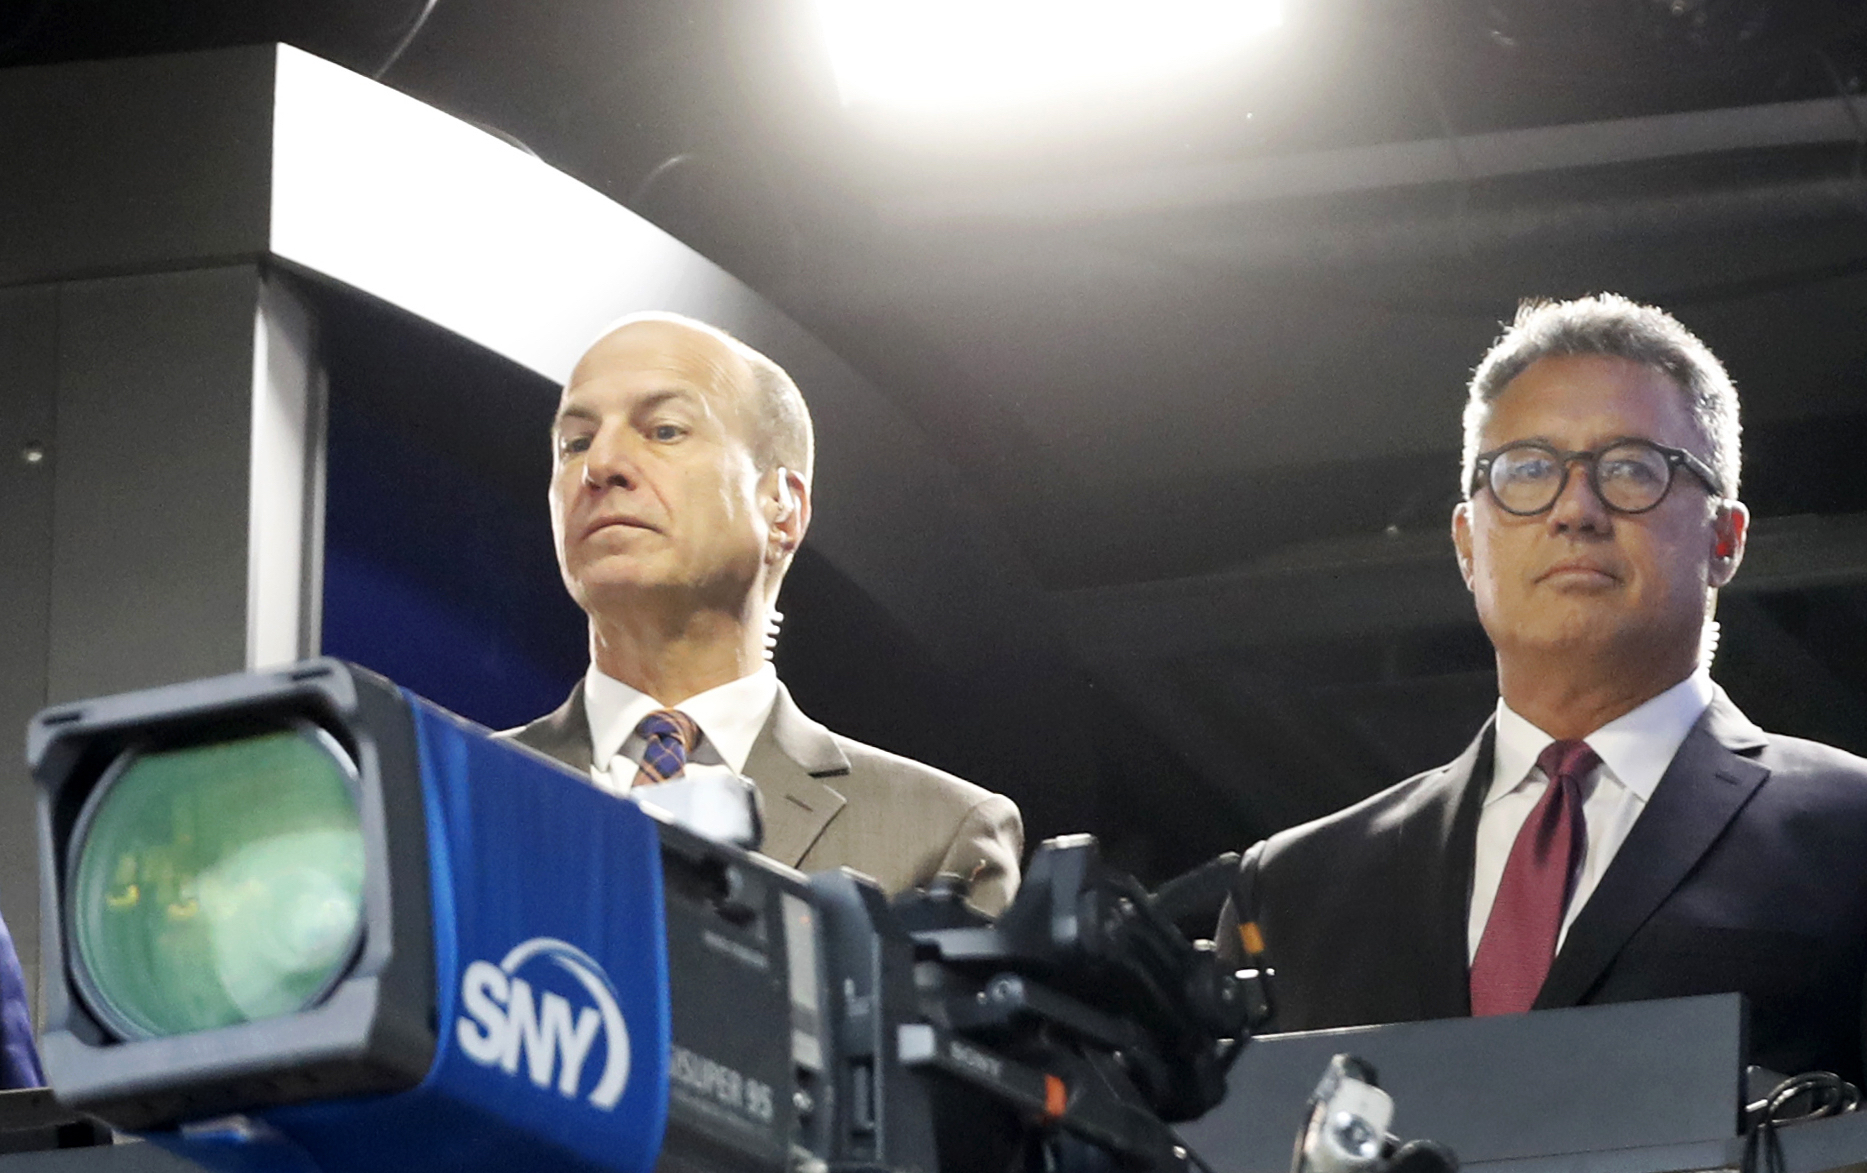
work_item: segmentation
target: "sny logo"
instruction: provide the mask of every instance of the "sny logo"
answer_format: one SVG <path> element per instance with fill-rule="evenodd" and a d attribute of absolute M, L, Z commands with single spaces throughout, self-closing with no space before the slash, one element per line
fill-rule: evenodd
<path fill-rule="evenodd" d="M 465 1054 L 474 1061 L 515 1075 L 523 1050 L 530 1079 L 540 1089 L 551 1086 L 554 1065 L 557 1070 L 556 1089 L 570 1099 L 578 1096 L 584 1068 L 600 1025 L 606 1040 L 606 1059 L 602 1073 L 588 1096 L 589 1103 L 603 1110 L 613 1109 L 623 1093 L 629 1071 L 629 1040 L 613 988 L 603 970 L 592 958 L 567 942 L 551 938 L 533 938 L 513 948 L 497 966 L 485 961 L 473 961 L 462 974 L 461 993 L 465 1014 L 457 1020 L 456 1037 Z M 540 994 L 517 972 L 530 961 L 545 958 L 575 979 L 595 1004 L 574 1010 L 569 999 L 547 989 Z"/>

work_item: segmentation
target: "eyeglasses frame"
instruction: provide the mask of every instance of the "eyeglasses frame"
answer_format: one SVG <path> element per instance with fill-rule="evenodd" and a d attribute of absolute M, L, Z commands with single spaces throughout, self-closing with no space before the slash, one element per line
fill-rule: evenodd
<path fill-rule="evenodd" d="M 1545 442 L 1534 440 L 1515 441 L 1478 455 L 1474 462 L 1470 494 L 1474 496 L 1481 485 L 1500 509 L 1513 516 L 1524 517 L 1538 516 L 1553 509 L 1566 489 L 1572 465 L 1577 460 L 1585 461 L 1589 486 L 1603 506 L 1613 513 L 1624 515 L 1640 515 L 1655 509 L 1667 499 L 1682 467 L 1693 474 L 1716 499 L 1725 498 L 1716 473 L 1704 462 L 1686 450 L 1660 444 L 1645 437 L 1620 437 L 1590 450 L 1563 450 Z M 1601 490 L 1598 477 L 1599 458 L 1608 451 L 1626 445 L 1640 445 L 1661 453 L 1668 465 L 1667 485 L 1651 505 L 1638 509 L 1625 509 L 1611 504 Z M 1495 460 L 1507 452 L 1527 448 L 1542 451 L 1557 459 L 1562 469 L 1562 477 L 1548 504 L 1536 510 L 1520 511 L 1505 505 L 1491 485 L 1489 473 Z"/>

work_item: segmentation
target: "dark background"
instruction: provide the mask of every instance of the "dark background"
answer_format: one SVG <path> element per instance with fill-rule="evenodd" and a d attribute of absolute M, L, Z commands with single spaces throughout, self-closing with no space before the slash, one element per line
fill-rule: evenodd
<path fill-rule="evenodd" d="M 1752 560 L 1721 604 L 1724 639 L 1715 675 L 1761 724 L 1867 751 L 1867 396 L 1867 98 L 1867 5 L 1836 0 L 1329 0 L 1294 6 L 1276 41 L 1158 90 L 936 123 L 844 110 L 800 0 L 437 0 L 0 0 L 0 66 L 283 39 L 368 74 L 384 67 L 383 82 L 507 137 L 672 232 L 777 303 L 907 411 L 989 505 L 1050 604 L 1056 656 L 982 679 L 943 662 L 808 545 L 786 585 L 780 667 L 806 709 L 836 728 L 1003 789 L 1025 806 L 1034 837 L 1087 828 L 1148 881 L 1360 796 L 1457 752 L 1493 703 L 1490 655 L 1456 578 L 1444 529 L 1455 491 L 1462 380 L 1520 297 L 1613 289 L 1672 308 L 1727 361 L 1746 399 L 1745 497 L 1758 518 Z M 392 354 L 372 345 L 374 306 L 335 298 L 326 317 L 333 394 L 326 642 L 491 725 L 515 722 L 553 706 L 583 665 L 581 623 L 556 583 L 543 502 L 552 389 L 514 367 L 503 380 L 439 332 Z M 1720 112 L 1828 102 L 1834 133 L 1786 146 L 1732 137 L 1694 151 L 1485 172 L 1473 137 L 1669 115 L 1713 127 Z M 1405 183 L 1368 162 L 1383 143 L 1444 153 L 1449 177 Z M 404 638 L 418 624 L 458 633 L 446 663 Z M 1265 188 L 1295 160 L 1323 179 L 1304 190 Z M 487 488 L 466 502 L 449 485 L 468 472 Z M 386 423 L 420 439 L 389 450 Z"/>

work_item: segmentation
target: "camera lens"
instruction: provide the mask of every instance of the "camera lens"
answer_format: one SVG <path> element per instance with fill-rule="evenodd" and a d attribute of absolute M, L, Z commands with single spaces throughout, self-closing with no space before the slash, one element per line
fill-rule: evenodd
<path fill-rule="evenodd" d="M 105 773 L 79 819 L 68 886 L 74 972 L 92 1008 L 107 1027 L 126 1039 L 176 1035 L 290 1013 L 317 1002 L 344 975 L 361 939 L 364 856 L 352 765 L 342 749 L 325 731 L 308 724 L 178 748 L 127 751 Z"/>

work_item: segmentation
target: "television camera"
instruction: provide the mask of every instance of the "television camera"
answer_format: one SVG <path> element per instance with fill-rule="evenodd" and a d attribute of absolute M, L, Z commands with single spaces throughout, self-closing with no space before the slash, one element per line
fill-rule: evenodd
<path fill-rule="evenodd" d="M 1172 1172 L 1195 1162 L 1168 1129 L 1220 1100 L 1228 1066 L 1268 1008 L 1261 980 L 1223 970 L 1209 943 L 1191 943 L 1135 881 L 1104 864 L 1090 836 L 1055 839 L 1038 848 L 1016 900 L 995 923 L 968 907 L 958 878 L 891 904 L 870 880 L 845 871 L 808 877 L 651 808 L 604 794 L 576 775 L 350 664 L 328 659 L 59 706 L 34 718 L 27 751 L 38 786 L 48 985 L 42 1056 L 60 1101 L 213 1167 L 247 1170 L 792 1170 L 802 1173 L 1096 1169 Z"/>

